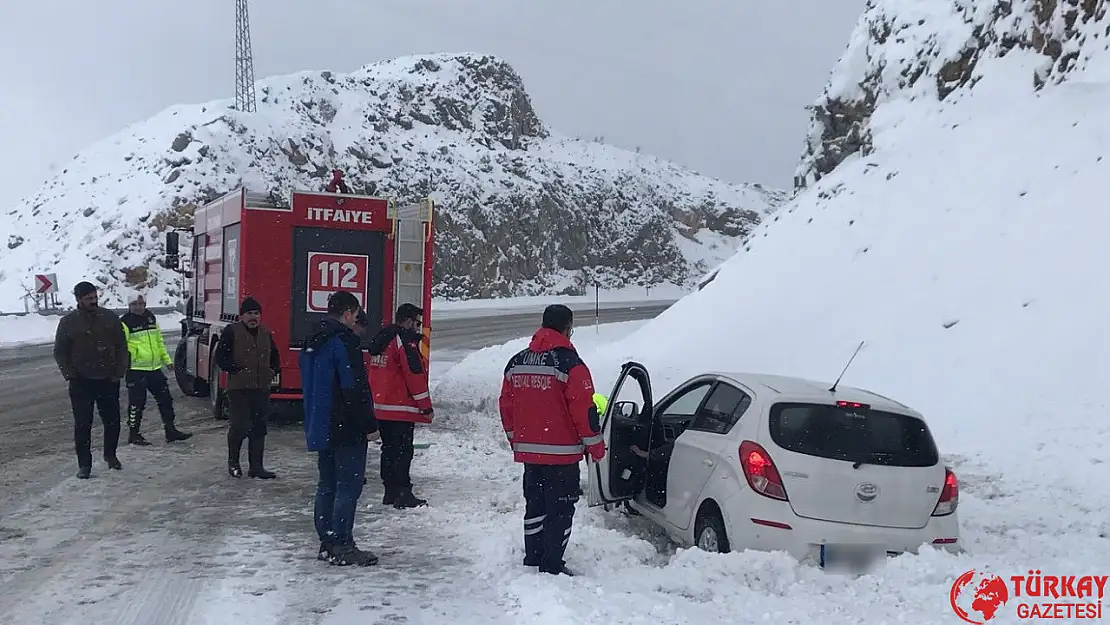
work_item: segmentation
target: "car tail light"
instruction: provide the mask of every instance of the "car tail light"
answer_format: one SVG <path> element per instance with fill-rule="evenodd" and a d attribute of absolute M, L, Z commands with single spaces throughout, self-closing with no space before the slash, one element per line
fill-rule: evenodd
<path fill-rule="evenodd" d="M 749 486 L 756 492 L 769 498 L 784 501 L 789 501 L 780 475 L 766 450 L 754 442 L 745 440 L 740 445 L 739 452 L 741 465 Z"/>
<path fill-rule="evenodd" d="M 857 402 L 838 400 L 840 401 L 836 401 L 836 406 L 841 408 L 867 410 L 871 407 L 867 404 Z"/>
<path fill-rule="evenodd" d="M 947 467 L 945 467 L 945 479 L 939 500 L 931 516 L 944 516 L 954 513 L 957 507 L 959 496 L 959 490 L 957 476 Z"/>

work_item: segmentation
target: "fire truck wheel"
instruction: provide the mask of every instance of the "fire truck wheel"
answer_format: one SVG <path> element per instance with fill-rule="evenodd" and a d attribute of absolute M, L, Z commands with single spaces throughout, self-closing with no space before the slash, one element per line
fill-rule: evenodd
<path fill-rule="evenodd" d="M 230 416 L 230 411 L 226 395 L 226 391 L 221 387 L 220 380 L 220 372 L 215 362 L 214 352 L 210 360 L 211 364 L 210 385 L 210 395 L 214 418 L 218 420 L 228 420 Z"/>
<path fill-rule="evenodd" d="M 183 341 L 177 345 L 174 355 L 174 361 L 173 368 L 177 384 L 184 395 L 192 397 L 206 397 L 209 393 L 208 382 L 200 379 L 193 375 L 189 374 L 186 367 L 187 349 L 185 342 Z"/>

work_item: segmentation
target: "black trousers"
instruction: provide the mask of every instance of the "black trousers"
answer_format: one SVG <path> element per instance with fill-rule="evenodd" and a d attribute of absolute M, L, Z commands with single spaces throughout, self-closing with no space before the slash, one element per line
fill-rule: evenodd
<path fill-rule="evenodd" d="M 540 571 L 550 573 L 559 573 L 565 565 L 564 556 L 571 532 L 575 506 L 581 494 L 579 465 L 543 465 L 526 463 L 524 467 L 523 488 L 526 505 L 524 525 L 525 566 L 538 566 Z"/>
<path fill-rule="evenodd" d="M 242 444 L 245 439 L 250 439 L 252 462 L 257 449 L 261 450 L 267 431 L 267 422 L 270 411 L 270 389 L 237 389 L 227 391 L 230 412 L 228 436 L 229 460 L 239 461 Z"/>
<path fill-rule="evenodd" d="M 136 432 L 140 430 L 148 392 L 153 396 L 158 407 L 161 419 L 166 428 L 172 427 L 175 421 L 173 402 L 167 379 L 161 369 L 152 371 L 132 370 L 128 372 L 126 380 L 129 400 L 127 422 L 129 429 Z"/>
<path fill-rule="evenodd" d="M 396 493 L 406 490 L 411 490 L 412 486 L 410 472 L 414 451 L 413 447 L 415 424 L 411 422 L 380 420 L 378 424 L 381 438 L 381 463 L 380 474 L 385 490 L 390 493 Z"/>
<path fill-rule="evenodd" d="M 94 416 L 94 406 L 99 415 L 104 428 L 103 454 L 106 459 L 116 456 L 121 427 L 120 402 L 120 385 L 118 381 L 75 378 L 69 382 L 69 390 L 74 420 L 74 443 L 79 467 L 92 467 L 91 444 L 91 434 Z"/>

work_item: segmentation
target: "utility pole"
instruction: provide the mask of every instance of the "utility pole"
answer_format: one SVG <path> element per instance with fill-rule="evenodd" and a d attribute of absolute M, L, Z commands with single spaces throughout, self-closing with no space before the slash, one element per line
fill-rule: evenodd
<path fill-rule="evenodd" d="M 256 103 L 253 58 L 251 47 L 249 19 L 247 0 L 236 0 L 236 83 L 235 88 L 236 110 L 251 113 L 256 111 Z"/>

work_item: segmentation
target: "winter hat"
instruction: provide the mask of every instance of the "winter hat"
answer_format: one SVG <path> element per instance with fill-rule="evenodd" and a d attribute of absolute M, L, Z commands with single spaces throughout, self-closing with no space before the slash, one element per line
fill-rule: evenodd
<path fill-rule="evenodd" d="M 250 312 L 261 312 L 262 309 L 260 303 L 252 297 L 247 297 L 242 302 L 240 308 L 240 314 L 244 314 Z"/>
<path fill-rule="evenodd" d="M 144 303 L 146 302 L 144 295 L 140 292 L 136 291 L 131 293 L 130 292 L 127 302 L 128 305 L 141 302 Z"/>
<path fill-rule="evenodd" d="M 83 297 L 91 293 L 95 293 L 97 289 L 91 282 L 83 281 L 75 285 L 73 292 L 76 298 Z"/>

